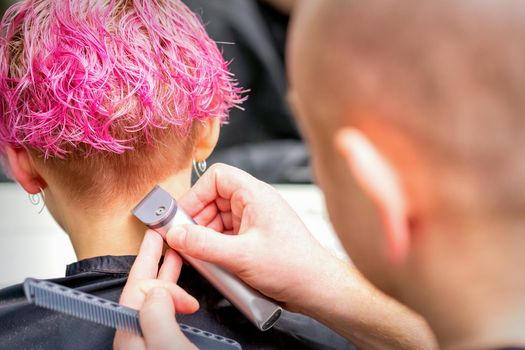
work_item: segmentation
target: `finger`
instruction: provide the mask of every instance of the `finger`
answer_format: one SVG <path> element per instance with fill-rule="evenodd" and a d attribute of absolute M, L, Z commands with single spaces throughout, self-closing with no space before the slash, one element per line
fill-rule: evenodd
<path fill-rule="evenodd" d="M 222 233 L 224 230 L 224 226 L 222 220 L 222 216 L 218 214 L 219 215 L 216 215 L 214 219 L 207 225 L 205 226 L 212 230 Z"/>
<path fill-rule="evenodd" d="M 189 314 L 193 313 L 198 310 L 199 304 L 197 300 L 183 289 L 179 286 L 174 283 L 160 280 L 147 280 L 141 282 L 139 287 L 141 293 L 145 296 L 152 290 L 159 287 L 168 290 L 172 297 L 173 301 L 178 313 Z"/>
<path fill-rule="evenodd" d="M 137 335 L 128 332 L 122 331 L 116 331 L 113 343 L 113 350 L 142 350 L 146 349 L 146 345 L 143 338 Z"/>
<path fill-rule="evenodd" d="M 234 269 L 238 257 L 244 250 L 244 235 L 225 235 L 217 232 L 209 228 L 195 225 L 182 225 L 173 227 L 167 234 L 166 239 L 169 246 L 175 250 L 201 260 L 219 264 L 227 268 Z"/>
<path fill-rule="evenodd" d="M 192 217 L 193 217 L 203 210 L 209 203 L 216 201 L 216 199 L 221 198 L 229 200 L 236 191 L 240 189 L 248 189 L 253 188 L 258 181 L 253 177 L 247 173 L 239 169 L 222 164 L 215 164 L 209 168 L 190 190 L 178 201 L 179 205 Z"/>
<path fill-rule="evenodd" d="M 158 350 L 163 349 L 196 349 L 194 345 L 184 336 L 175 319 L 175 309 L 170 295 L 168 291 L 162 288 L 154 288 L 147 296 L 144 304 L 140 311 L 140 323 L 144 336 L 145 341 L 148 349 Z"/>
<path fill-rule="evenodd" d="M 205 208 L 196 215 L 192 217 L 196 223 L 203 226 L 208 226 L 211 221 L 218 215 L 218 209 L 215 203 L 216 202 L 213 202 L 208 204 Z"/>
<path fill-rule="evenodd" d="M 208 227 L 218 232 L 222 232 L 224 230 L 224 226 L 222 222 L 222 216 L 219 212 L 215 202 L 208 205 L 199 213 L 193 218 L 195 222 L 199 225 Z"/>
<path fill-rule="evenodd" d="M 220 214 L 222 221 L 224 231 L 225 230 L 232 230 L 233 228 L 232 212 L 230 211 L 228 212 L 221 212 Z"/>
<path fill-rule="evenodd" d="M 180 256 L 172 249 L 168 248 L 165 253 L 163 263 L 161 267 L 158 275 L 158 279 L 162 280 L 176 283 L 179 277 L 181 270 L 182 264 L 182 260 Z"/>
<path fill-rule="evenodd" d="M 231 203 L 229 199 L 227 199 L 219 197 L 219 198 L 216 199 L 215 202 L 219 211 L 223 212 L 227 212 L 231 211 Z"/>
<path fill-rule="evenodd" d="M 131 282 L 142 279 L 155 279 L 157 276 L 159 260 L 162 254 L 163 244 L 163 239 L 159 234 L 151 230 L 147 230 L 136 259 L 130 271 L 128 278 Z"/>

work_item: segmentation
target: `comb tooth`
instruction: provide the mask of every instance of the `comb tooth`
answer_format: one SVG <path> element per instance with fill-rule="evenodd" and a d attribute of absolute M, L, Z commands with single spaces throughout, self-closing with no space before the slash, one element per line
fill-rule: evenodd
<path fill-rule="evenodd" d="M 118 314 L 117 317 L 117 322 L 119 326 L 127 330 L 128 330 L 128 326 L 127 328 L 125 320 L 125 315 L 123 314 Z"/>
<path fill-rule="evenodd" d="M 134 327 L 133 326 L 133 321 L 129 315 L 124 315 L 125 323 L 126 323 L 126 327 L 129 331 L 133 331 Z"/>
<path fill-rule="evenodd" d="M 60 294 L 56 294 L 55 298 L 56 298 L 58 302 L 60 302 L 62 310 L 63 309 L 72 309 L 72 303 L 70 299 L 70 298 L 67 297 L 67 295 L 60 293 Z M 60 292 L 60 290 L 58 291 Z"/>
<path fill-rule="evenodd" d="M 71 298 L 71 309 L 74 310 L 75 315 L 73 316 L 80 317 L 81 317 L 82 313 L 85 311 L 83 306 L 81 302 L 79 300 Z"/>
<path fill-rule="evenodd" d="M 105 318 L 104 312 L 104 308 L 100 305 L 99 305 L 98 309 L 98 313 L 101 321 L 104 325 L 107 322 Z"/>
<path fill-rule="evenodd" d="M 119 314 L 118 317 L 118 324 L 122 329 L 129 330 L 129 328 L 126 321 L 126 315 L 122 314 Z"/>
<path fill-rule="evenodd" d="M 117 319 L 116 315 L 111 315 L 109 307 L 111 306 L 107 305 L 106 304 L 105 313 L 105 317 L 108 324 L 114 324 L 118 325 Z"/>
<path fill-rule="evenodd" d="M 58 300 L 62 300 L 61 304 L 63 309 L 72 309 L 72 303 L 71 299 L 64 295 L 57 294 L 55 298 Z"/>
<path fill-rule="evenodd" d="M 46 302 L 50 303 L 55 306 L 54 307 L 55 309 L 59 309 L 59 305 L 56 304 L 53 299 L 53 294 L 49 293 L 49 291 L 43 290 L 44 294 L 46 297 Z"/>
<path fill-rule="evenodd" d="M 38 298 L 39 290 L 34 290 L 32 294 L 33 295 L 33 299 L 32 299 L 35 304 L 36 305 L 40 305 L 40 301 L 41 301 L 39 297 Z"/>
<path fill-rule="evenodd" d="M 60 298 L 60 295 L 58 294 L 52 294 L 52 297 L 54 301 L 58 306 L 59 309 L 62 310 L 67 308 L 67 300 L 64 300 L 64 298 Z"/>
<path fill-rule="evenodd" d="M 53 302 L 52 297 L 53 296 L 46 291 L 44 290 L 43 289 L 42 294 L 43 294 L 45 299 L 44 300 L 45 302 L 54 306 L 54 309 L 58 308 L 57 307 L 57 305 Z"/>
<path fill-rule="evenodd" d="M 100 309 L 101 319 L 104 324 L 107 325 L 108 321 L 106 313 L 106 310 L 104 305 L 101 305 Z"/>
<path fill-rule="evenodd" d="M 130 331 L 132 330 L 131 323 L 128 317 L 128 315 L 124 314 L 123 314 L 121 316 L 121 321 L 120 321 L 122 325 L 126 330 Z"/>
<path fill-rule="evenodd" d="M 86 319 L 91 319 L 89 315 L 90 315 L 90 312 L 88 306 L 83 303 L 81 298 L 77 299 L 76 303 L 78 306 L 76 309 L 76 316 L 79 317 L 86 317 Z"/>
<path fill-rule="evenodd" d="M 120 316 L 119 315 L 114 313 L 114 309 L 113 304 L 110 304 L 108 307 L 108 314 L 109 318 L 113 321 L 111 322 L 115 324 L 118 326 L 119 324 L 118 320 Z"/>
<path fill-rule="evenodd" d="M 108 314 L 107 306 L 105 304 L 104 306 L 101 311 L 102 311 L 103 319 L 107 326 L 111 324 L 111 321 Z"/>
<path fill-rule="evenodd" d="M 104 324 L 103 313 L 101 308 L 100 305 L 97 305 L 94 303 L 91 304 L 95 307 L 93 309 L 95 312 L 94 316 L 98 319 L 100 323 Z"/>
<path fill-rule="evenodd" d="M 90 304 L 95 307 L 90 308 L 94 311 L 93 316 L 95 319 L 99 320 L 99 322 L 103 324 L 102 314 L 100 308 L 95 305 L 94 304 L 90 302 Z"/>
<path fill-rule="evenodd" d="M 92 311 L 89 314 L 89 315 L 91 319 L 95 319 L 99 321 L 99 322 L 101 321 L 99 316 L 98 313 L 99 310 L 90 303 L 88 304 L 92 307 L 89 307 L 88 310 Z"/>
<path fill-rule="evenodd" d="M 59 310 L 61 309 L 61 305 L 57 302 L 54 294 L 50 293 L 48 292 L 50 291 L 46 291 L 46 294 L 49 299 L 50 303 L 53 305 L 55 305 L 55 308 Z"/>
<path fill-rule="evenodd" d="M 80 316 L 79 311 L 79 306 L 77 302 L 71 298 L 65 298 L 66 302 L 66 304 L 65 308 L 69 310 L 72 310 L 73 316 L 79 317 Z"/>
<path fill-rule="evenodd" d="M 100 307 L 101 318 L 106 325 L 109 321 L 106 316 L 106 312 L 105 305 L 102 305 L 101 309 Z"/>
<path fill-rule="evenodd" d="M 126 327 L 129 331 L 133 331 L 134 330 L 133 323 L 131 317 L 127 314 L 126 314 L 122 316 L 125 316 L 123 317 L 126 325 Z"/>
<path fill-rule="evenodd" d="M 141 332 L 134 326 L 134 322 L 133 317 L 128 314 L 124 314 L 123 317 L 123 319 L 126 325 L 126 328 L 131 332 Z"/>
<path fill-rule="evenodd" d="M 83 316 L 84 314 L 86 318 L 91 320 L 92 319 L 94 318 L 91 315 L 92 312 L 91 309 L 90 309 L 88 304 L 83 304 Z"/>
<path fill-rule="evenodd" d="M 133 323 L 131 319 L 128 314 L 124 314 L 123 317 L 123 323 L 124 323 L 126 328 L 128 331 L 132 331 L 134 330 Z"/>
<path fill-rule="evenodd" d="M 122 327 L 122 315 L 120 314 L 114 314 L 113 318 L 115 323 L 118 326 Z"/>
<path fill-rule="evenodd" d="M 105 322 L 108 326 L 114 323 L 115 322 L 111 320 L 113 319 L 109 316 L 109 310 L 107 309 L 107 305 L 104 305 L 103 314 L 104 314 L 104 318 Z"/>
<path fill-rule="evenodd" d="M 53 305 L 53 304 L 49 302 L 49 295 L 47 295 L 47 294 L 44 290 L 40 290 L 38 294 L 42 295 L 42 302 L 46 304 L 50 304 Z"/>
<path fill-rule="evenodd" d="M 132 330 L 131 323 L 127 314 L 121 314 L 121 319 L 120 321 L 122 325 L 126 330 L 130 331 Z"/>
<path fill-rule="evenodd" d="M 127 314 L 126 317 L 127 328 L 129 331 L 133 331 L 135 329 L 133 321 Z"/>
<path fill-rule="evenodd" d="M 94 305 L 90 302 L 89 304 L 91 307 L 89 307 L 89 310 L 91 310 L 90 317 L 93 319 L 99 320 L 99 322 L 101 322 L 99 309 L 97 307 L 93 307 Z"/>
<path fill-rule="evenodd" d="M 51 302 L 55 305 L 58 310 L 62 310 L 64 307 L 63 308 L 63 303 L 61 299 L 57 298 L 57 296 L 56 294 L 48 293 L 50 292 L 49 290 L 47 294 L 49 295 Z"/>
<path fill-rule="evenodd" d="M 90 311 L 87 305 L 82 303 L 81 304 L 81 310 L 80 314 L 84 316 L 87 319 L 91 319 L 90 315 Z"/>
<path fill-rule="evenodd" d="M 136 333 L 141 334 L 142 334 L 139 321 L 138 314 L 135 318 L 131 318 L 131 315 L 130 317 L 132 325 L 132 328 Z"/>
<path fill-rule="evenodd" d="M 129 315 L 125 315 L 126 325 L 127 329 L 130 331 L 134 331 L 135 329 L 133 322 L 133 321 Z"/>
<path fill-rule="evenodd" d="M 118 322 L 119 326 L 120 326 L 128 331 L 130 331 L 129 326 L 127 324 L 126 319 L 126 315 L 124 314 L 118 314 Z"/>
<path fill-rule="evenodd" d="M 47 295 L 43 292 L 45 291 L 40 290 L 36 290 L 35 293 L 35 298 L 37 305 L 41 305 L 41 303 L 47 303 Z"/>

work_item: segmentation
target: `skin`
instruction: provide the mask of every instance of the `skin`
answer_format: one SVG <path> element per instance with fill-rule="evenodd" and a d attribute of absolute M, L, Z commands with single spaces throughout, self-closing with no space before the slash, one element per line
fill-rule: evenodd
<path fill-rule="evenodd" d="M 220 129 L 219 121 L 215 119 L 209 119 L 202 126 L 194 146 L 192 154 L 178 172 L 167 178 L 158 180 L 152 179 L 145 179 L 143 189 L 135 194 L 135 198 L 116 198 L 112 201 L 101 203 L 87 203 L 86 208 L 79 210 L 77 203 L 71 197 L 68 191 L 61 185 L 60 180 L 47 171 L 45 163 L 36 161 L 31 153 L 21 148 L 6 147 L 7 161 L 12 174 L 16 180 L 28 193 L 35 194 L 44 189 L 47 208 L 60 226 L 66 231 L 70 238 L 78 260 L 96 256 L 109 255 L 136 255 L 144 235 L 144 225 L 131 215 L 130 209 L 157 183 L 170 192 L 176 199 L 189 189 L 191 181 L 192 160 L 202 160 L 208 158 L 215 146 L 218 140 Z M 108 230 L 112 232 L 111 236 L 107 234 Z M 102 213 L 111 213 L 108 216 Z"/>
<path fill-rule="evenodd" d="M 177 251 L 220 265 L 231 271 L 247 283 L 264 294 L 280 302 L 286 309 L 312 316 L 346 337 L 360 348 L 373 349 L 430 349 L 435 347 L 434 338 L 423 320 L 405 307 L 378 291 L 354 268 L 339 260 L 319 245 L 295 213 L 272 187 L 235 168 L 219 164 L 211 167 L 178 202 L 188 214 L 197 219 L 200 226 L 186 225 L 171 229 L 166 238 L 167 244 Z M 275 249 L 277 241 L 279 249 Z"/>
<path fill-rule="evenodd" d="M 177 312 L 183 311 L 190 312 L 196 311 L 199 303 L 176 285 L 182 266 L 182 259 L 176 252 L 170 249 L 165 251 L 163 265 L 159 269 L 159 262 L 163 252 L 163 239 L 153 231 L 147 231 L 134 264 L 130 272 L 127 283 L 122 293 L 120 300 L 121 304 L 140 310 L 140 322 L 144 337 L 121 331 L 117 331 L 114 341 L 114 349 L 138 350 L 145 349 L 198 349 L 185 338 L 177 324 L 174 316 L 176 307 Z"/>
<path fill-rule="evenodd" d="M 509 273 L 524 264 L 522 248 L 525 243 L 521 221 L 498 213 L 487 215 L 481 210 L 485 201 L 475 189 L 477 178 L 459 170 L 434 172 L 427 159 L 433 159 L 424 147 L 415 143 L 410 134 L 383 115 L 388 101 L 396 98 L 374 93 L 374 104 L 384 109 L 356 104 L 350 109 L 347 102 L 351 97 L 344 84 L 348 76 L 345 69 L 354 63 L 337 48 L 346 45 L 340 30 L 350 30 L 343 21 L 347 3 L 342 1 L 312 0 L 301 4 L 292 24 L 288 54 L 292 103 L 303 132 L 312 152 L 312 161 L 317 180 L 325 195 L 331 220 L 343 244 L 360 270 L 375 286 L 424 315 L 437 335 L 440 347 L 451 349 L 496 348 L 525 345 L 522 326 L 525 319 L 525 281 Z M 374 288 L 356 271 L 337 264 L 312 244 L 308 233 L 271 189 L 238 170 L 219 165 L 210 170 L 179 202 L 191 215 L 202 218 L 200 224 L 208 227 L 184 226 L 168 232 L 167 240 L 170 246 L 187 254 L 225 266 L 257 289 L 282 303 L 286 307 L 318 318 L 363 348 L 431 348 L 436 346 L 424 322 Z M 439 189 L 455 192 L 442 207 L 437 199 Z M 368 75 L 373 78 L 373 70 L 364 62 L 357 62 Z M 415 111 L 408 109 L 397 109 L 399 115 Z"/>
<path fill-rule="evenodd" d="M 19 184 L 29 193 L 39 193 L 42 189 L 45 193 L 47 208 L 59 225 L 65 229 L 71 240 L 78 259 L 107 255 L 138 255 L 120 299 L 121 304 L 140 310 L 140 318 L 141 326 L 145 334 L 144 338 L 117 331 L 114 347 L 118 349 L 166 349 L 170 347 L 177 349 L 196 349 L 183 335 L 175 321 L 175 310 L 179 313 L 194 313 L 198 308 L 198 301 L 176 285 L 182 263 L 181 259 L 171 248 L 164 251 L 164 262 L 159 271 L 158 264 L 164 249 L 162 238 L 152 231 L 144 235 L 144 226 L 131 215 L 129 206 L 122 203 L 138 202 L 152 186 L 145 184 L 144 191 L 135 198 L 117 198 L 112 202 L 97 203 L 95 211 L 80 210 L 72 204 L 67 192 L 61 185 L 59 180 L 50 175 L 40 162 L 35 161 L 32 154 L 26 150 L 6 147 L 7 161 L 12 174 Z M 200 160 L 205 159 L 210 155 L 218 140 L 220 128 L 219 121 L 211 118 L 201 128 L 193 150 L 192 159 Z M 161 186 L 167 190 L 176 198 L 189 189 L 191 177 L 191 158 L 180 172 L 160 181 Z M 100 215 L 100 211 L 112 214 L 107 216 Z"/>
<path fill-rule="evenodd" d="M 523 256 L 520 248 L 525 242 L 523 234 L 518 233 L 521 223 L 513 218 L 488 216 L 478 210 L 477 204 L 485 201 L 477 195 L 481 191 L 467 192 L 467 198 L 475 198 L 474 203 L 458 196 L 447 203 L 443 209 L 430 199 L 435 195 L 428 180 L 437 177 L 425 160 L 430 156 L 425 148 L 412 143 L 411 135 L 391 122 L 377 109 L 348 107 L 349 94 L 344 81 L 350 76 L 335 73 L 353 65 L 348 55 L 336 49 L 345 45 L 341 31 L 350 29 L 337 14 L 348 9 L 339 1 L 308 1 L 295 13 L 288 54 L 292 102 L 304 135 L 309 142 L 316 178 L 325 195 L 331 220 L 344 246 L 361 272 L 380 289 L 413 308 L 427 318 L 442 348 L 494 348 L 509 345 L 525 345 L 525 338 L 519 326 L 525 318 L 525 307 L 522 296 L 525 291 L 525 282 L 510 274 Z M 459 191 L 468 191 L 476 181 L 475 177 L 444 173 L 439 184 L 446 188 L 455 188 Z M 389 98 L 378 93 L 373 102 L 378 105 Z"/>
<path fill-rule="evenodd" d="M 331 219 L 343 243 L 362 273 L 383 291 L 421 312 L 430 322 L 443 348 L 484 348 L 524 344 L 522 331 L 515 326 L 523 323 L 522 300 L 524 289 L 521 281 L 507 278 L 503 272 L 520 265 L 524 239 L 517 225 L 500 221 L 489 222 L 462 207 L 464 218 L 461 227 L 451 218 L 445 219 L 421 201 L 407 188 L 408 171 L 400 166 L 399 159 L 409 155 L 412 160 L 425 158 L 421 150 L 409 146 L 402 132 L 367 109 L 350 113 L 345 103 L 345 95 L 331 69 L 345 66 L 339 55 L 330 55 L 335 61 L 323 59 L 314 43 L 330 42 L 330 27 L 315 20 L 325 4 L 337 7 L 337 3 L 324 0 L 307 2 L 295 16 L 289 49 L 291 94 L 300 124 L 312 150 L 315 174 L 325 194 Z M 167 242 L 173 249 L 227 267 L 252 286 L 282 303 L 286 308 L 313 316 L 332 327 L 362 348 L 431 348 L 436 346 L 432 335 L 422 319 L 374 287 L 360 273 L 327 254 L 311 237 L 300 221 L 273 189 L 238 170 L 218 165 L 204 175 L 193 189 L 183 196 L 179 202 L 201 226 L 186 226 L 175 228 L 167 234 Z M 495 241 L 492 237 L 504 230 L 508 239 Z M 416 162 L 412 171 L 425 170 L 422 163 Z"/>
<path fill-rule="evenodd" d="M 181 198 L 179 203 L 201 226 L 187 226 L 174 229 L 167 236 L 167 243 L 176 250 L 223 266 L 232 271 L 250 285 L 282 303 L 287 309 L 313 316 L 339 332 L 362 348 L 416 348 L 426 349 L 436 347 L 433 336 L 422 319 L 375 288 L 356 270 L 335 259 L 317 244 L 297 217 L 273 189 L 238 170 L 223 166 L 214 166 L 200 179 L 193 189 Z M 356 194 L 360 193 L 356 180 L 348 181 L 348 169 L 342 166 L 346 160 L 341 152 L 333 152 L 336 144 L 333 132 L 312 135 L 305 129 L 306 136 L 314 150 L 314 166 L 322 187 L 327 190 L 326 184 L 333 180 L 333 174 L 342 174 L 336 181 L 337 185 L 345 184 L 344 190 Z M 370 233 L 367 242 L 381 242 L 379 247 L 365 248 L 366 252 L 355 250 L 357 255 L 375 254 L 385 261 L 398 259 L 404 248 L 399 244 L 395 254 L 390 254 L 389 243 L 382 234 L 380 224 L 373 230 L 364 223 L 381 221 L 374 204 L 362 193 L 355 210 L 367 215 L 361 222 Z M 334 201 L 336 190 L 326 194 L 331 217 L 337 224 L 342 237 L 346 227 L 341 218 L 347 215 Z M 340 168 L 327 168 L 325 173 L 321 172 L 316 151 L 329 140 L 328 152 L 340 159 L 334 163 Z M 324 130 L 326 123 L 311 128 Z M 301 104 L 295 103 L 300 115 Z M 339 147 L 344 149 L 344 136 Z M 280 249 L 272 249 L 278 241 Z M 348 241 L 343 240 L 347 248 L 351 246 Z M 280 208 L 269 213 L 268 208 Z"/>
<path fill-rule="evenodd" d="M 246 174 L 230 168 L 214 167 L 200 180 L 194 191 L 181 198 L 180 203 L 198 223 L 215 231 L 201 234 L 198 227 L 191 227 L 183 240 L 174 230 L 168 237 L 168 243 L 177 249 L 228 267 L 257 289 L 279 301 L 290 310 L 299 311 L 322 320 L 362 348 L 432 348 L 434 344 L 432 336 L 424 322 L 418 316 L 374 288 L 358 271 L 334 258 L 315 241 L 296 215 L 270 187 L 257 181 Z M 38 193 L 41 188 L 45 190 L 48 209 L 70 236 L 79 259 L 102 255 L 136 254 L 142 239 L 144 229 L 129 213 L 129 207 L 123 206 L 121 202 L 134 202 L 129 197 L 106 203 L 97 203 L 97 208 L 113 214 L 106 217 L 87 210 L 75 210 L 66 191 L 27 150 L 7 147 L 6 151 L 8 163 L 16 180 L 30 193 Z M 153 285 L 168 288 L 175 300 L 189 299 L 171 286 L 176 280 L 178 259 L 167 260 L 163 269 L 173 272 L 169 278 L 163 273 L 133 274 L 122 297 L 121 303 L 136 308 L 145 305 L 140 317 L 145 331 L 153 328 L 156 317 L 150 317 L 149 310 L 157 310 L 159 318 L 164 315 L 165 325 L 173 324 L 173 320 L 160 311 L 155 300 L 162 299 L 162 292 L 144 298 Z M 195 144 L 193 159 L 205 159 L 213 149 L 218 137 L 218 125 L 211 122 Z M 177 198 L 188 190 L 191 165 L 190 160 L 180 172 L 160 182 Z M 146 335 L 145 341 L 135 338 L 117 338 L 116 346 L 153 346 Z M 222 193 L 224 200 L 204 196 L 218 192 L 214 185 L 223 186 L 224 182 L 245 190 Z M 194 307 L 191 301 L 175 305 L 177 312 L 191 312 Z M 148 270 L 146 263 L 157 260 L 150 258 L 145 260 L 139 259 L 133 270 Z M 229 236 L 217 235 L 216 231 L 233 234 L 244 240 L 224 242 Z M 274 213 L 261 215 L 268 207 L 281 208 L 279 220 Z M 136 203 L 149 189 L 145 184 L 143 193 L 137 193 Z M 281 250 L 272 249 L 276 241 L 280 242 Z M 161 333 L 149 338 L 162 341 Z M 312 260 L 317 262 L 315 266 L 305 269 Z M 107 234 L 109 227 L 112 233 L 110 238 Z M 279 221 L 279 230 L 274 226 Z M 345 310 L 352 310 L 350 316 Z"/>

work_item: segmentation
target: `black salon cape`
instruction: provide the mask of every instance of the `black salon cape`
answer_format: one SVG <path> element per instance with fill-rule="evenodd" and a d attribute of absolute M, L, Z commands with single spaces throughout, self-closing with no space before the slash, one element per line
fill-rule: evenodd
<path fill-rule="evenodd" d="M 20 284 L 0 290 L 0 349 L 111 349 L 115 331 L 109 328 L 50 311 L 28 304 Z M 246 349 L 274 349 L 347 348 L 344 341 L 337 335 L 318 323 L 311 322 L 300 331 L 305 334 L 309 334 L 329 345 L 324 347 L 314 342 L 297 339 L 293 336 L 275 329 L 263 333 L 257 329 L 216 291 L 213 287 L 192 268 L 184 265 L 178 284 L 195 297 L 200 302 L 200 309 L 194 315 L 177 315 L 177 321 L 236 340 Z M 104 256 L 88 259 L 69 265 L 66 272 L 66 277 L 52 280 L 57 283 L 102 297 L 117 302 L 126 282 L 128 273 L 134 261 L 135 256 Z"/>

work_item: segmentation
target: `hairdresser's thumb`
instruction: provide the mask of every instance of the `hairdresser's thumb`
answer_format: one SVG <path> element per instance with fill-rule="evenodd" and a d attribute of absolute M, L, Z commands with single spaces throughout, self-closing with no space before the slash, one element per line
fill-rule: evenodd
<path fill-rule="evenodd" d="M 222 266 L 231 269 L 232 262 L 236 261 L 236 255 L 241 250 L 239 249 L 241 236 L 233 235 L 229 235 L 223 234 L 206 227 L 195 225 L 180 225 L 170 229 L 166 236 L 167 244 L 173 249 L 181 253 L 191 256 L 200 260 L 211 262 Z"/>

